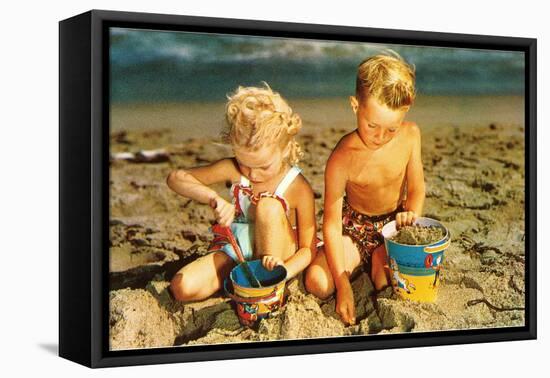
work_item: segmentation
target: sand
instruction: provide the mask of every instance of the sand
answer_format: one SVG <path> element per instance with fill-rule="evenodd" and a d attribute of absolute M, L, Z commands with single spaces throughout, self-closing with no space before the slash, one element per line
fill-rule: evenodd
<path fill-rule="evenodd" d="M 302 275 L 287 283 L 286 304 L 274 318 L 262 321 L 256 330 L 240 326 L 231 302 L 220 294 L 201 302 L 182 304 L 173 299 L 167 289 L 171 276 L 184 265 L 205 254 L 211 235 L 207 230 L 214 218 L 210 208 L 176 195 L 165 184 L 166 177 L 172 169 L 203 164 L 231 154 L 228 147 L 215 143 L 215 133 L 207 127 L 192 134 L 178 127 L 178 109 L 189 105 L 174 105 L 168 119 L 149 118 L 151 109 L 159 106 L 135 107 L 124 116 L 120 108 L 114 111 L 111 138 L 111 152 L 135 152 L 145 149 L 165 149 L 169 160 L 153 164 L 112 160 L 110 183 L 111 198 L 110 297 L 110 345 L 113 350 L 164 346 L 263 341 L 271 340 L 521 326 L 525 324 L 525 289 L 524 142 L 521 103 L 512 98 L 495 98 L 492 107 L 476 105 L 486 110 L 476 120 L 469 111 L 446 122 L 436 111 L 442 99 L 426 99 L 430 103 L 415 113 L 421 119 L 433 119 L 421 126 L 426 188 L 425 216 L 439 220 L 449 228 L 452 242 L 445 254 L 437 302 L 429 304 L 406 302 L 397 298 L 389 288 L 377 294 L 367 274 L 362 272 L 352 281 L 357 311 L 357 325 L 345 326 L 335 314 L 335 299 L 320 300 L 304 291 Z M 294 108 L 304 108 L 304 127 L 299 139 L 307 155 L 300 166 L 315 190 L 317 219 L 321 226 L 324 164 L 331 150 L 342 135 L 353 129 L 353 118 L 345 111 L 347 102 L 340 100 L 300 101 Z M 219 121 L 219 104 L 199 106 L 195 109 L 197 125 L 207 121 L 212 125 Z M 492 110 L 505 108 L 504 103 L 515 105 L 506 107 L 507 115 L 495 110 L 495 118 L 489 117 Z M 220 184 L 213 188 L 227 195 L 227 184 Z M 182 117 L 187 120 L 194 116 L 186 112 Z M 333 112 L 319 112 L 332 106 Z M 144 118 L 151 123 L 140 125 Z"/>
<path fill-rule="evenodd" d="M 426 245 L 434 243 L 441 240 L 445 237 L 445 231 L 443 228 L 434 226 L 425 226 L 413 225 L 411 226 L 407 226 L 401 227 L 398 231 L 394 236 L 389 238 L 394 241 L 401 244 L 414 245 Z"/>

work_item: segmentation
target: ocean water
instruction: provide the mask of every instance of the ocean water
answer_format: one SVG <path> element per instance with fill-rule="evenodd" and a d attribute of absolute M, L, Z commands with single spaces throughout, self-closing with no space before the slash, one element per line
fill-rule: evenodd
<path fill-rule="evenodd" d="M 264 81 L 287 98 L 326 98 L 352 95 L 354 91 L 356 67 L 366 57 L 392 49 L 416 68 L 418 95 L 522 95 L 524 91 L 524 54 L 520 52 L 430 47 L 365 43 L 241 36 L 112 28 L 110 32 L 111 103 L 152 103 L 198 101 L 224 101 L 227 94 L 235 90 L 238 85 L 260 85 Z"/>

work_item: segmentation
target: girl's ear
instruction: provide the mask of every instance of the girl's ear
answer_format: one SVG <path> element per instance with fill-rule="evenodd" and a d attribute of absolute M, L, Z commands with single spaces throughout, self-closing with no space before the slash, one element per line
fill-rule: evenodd
<path fill-rule="evenodd" d="M 350 96 L 349 98 L 352 109 L 355 114 L 357 113 L 358 107 L 359 106 L 357 98 L 354 96 Z"/>

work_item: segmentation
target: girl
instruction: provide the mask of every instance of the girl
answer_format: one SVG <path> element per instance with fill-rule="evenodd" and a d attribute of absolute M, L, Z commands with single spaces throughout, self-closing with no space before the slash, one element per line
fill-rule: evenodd
<path fill-rule="evenodd" d="M 310 265 L 316 254 L 316 229 L 313 190 L 296 165 L 302 154 L 295 137 L 301 127 L 301 119 L 292 110 L 284 99 L 264 82 L 266 88 L 248 87 L 239 87 L 228 99 L 226 110 L 227 129 L 222 134 L 223 140 L 231 145 L 235 156 L 223 159 L 206 166 L 171 172 L 167 180 L 168 186 L 178 194 L 211 206 L 219 224 L 231 227 L 246 259 L 261 258 L 264 266 L 271 271 L 276 265 L 283 265 L 287 270 L 289 279 Z M 238 261 L 231 245 L 217 237 L 211 246 L 211 253 L 196 260 L 181 269 L 172 279 L 170 288 L 175 298 L 182 301 L 193 301 L 205 299 L 222 288 L 223 282 Z M 232 181 L 230 204 L 208 186 L 215 183 Z"/>

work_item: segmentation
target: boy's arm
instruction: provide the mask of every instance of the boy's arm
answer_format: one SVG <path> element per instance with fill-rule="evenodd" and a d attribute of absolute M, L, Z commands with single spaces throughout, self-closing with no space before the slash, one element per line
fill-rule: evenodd
<path fill-rule="evenodd" d="M 345 154 L 335 151 L 328 160 L 325 172 L 325 200 L 323 230 L 324 237 L 326 258 L 333 278 L 336 290 L 336 311 L 340 316 L 345 324 L 355 324 L 355 308 L 353 292 L 348 275 L 345 269 L 345 257 L 342 233 L 342 206 L 348 174 L 346 168 L 348 165 Z"/>
<path fill-rule="evenodd" d="M 285 266 L 288 272 L 288 278 L 293 277 L 303 270 L 312 262 L 316 255 L 316 227 L 315 210 L 314 193 L 307 181 L 303 179 L 298 188 L 298 199 L 296 208 L 298 239 L 298 250 L 290 259 L 285 262 Z"/>
<path fill-rule="evenodd" d="M 349 279 L 345 272 L 345 268 L 344 251 L 342 233 L 342 207 L 347 179 L 347 173 L 345 169 L 345 162 L 342 154 L 335 152 L 330 157 L 327 163 L 325 174 L 325 194 L 323 224 L 323 231 L 326 255 L 328 264 L 337 290 L 344 280 L 349 283 Z"/>
<path fill-rule="evenodd" d="M 413 145 L 410 158 L 407 167 L 406 176 L 407 174 L 407 198 L 405 206 L 405 210 L 414 212 L 415 216 L 420 216 L 422 212 L 425 198 L 425 186 L 423 168 L 421 157 L 421 135 L 419 127 L 416 124 L 412 125 L 411 131 L 413 138 Z"/>

